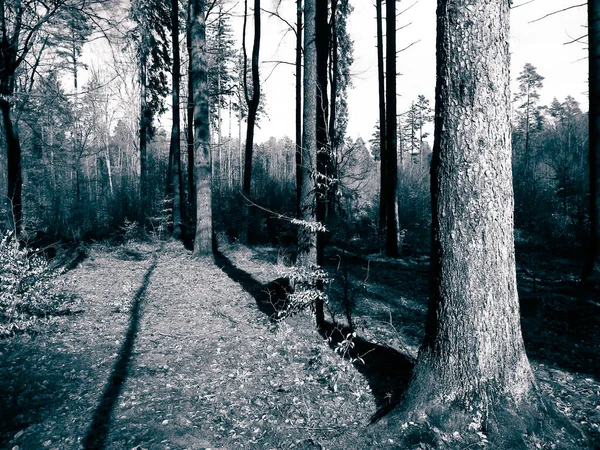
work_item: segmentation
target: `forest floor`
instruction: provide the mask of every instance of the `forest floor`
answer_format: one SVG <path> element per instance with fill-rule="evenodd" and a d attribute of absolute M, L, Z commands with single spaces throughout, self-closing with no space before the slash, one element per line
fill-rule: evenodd
<path fill-rule="evenodd" d="M 223 246 L 215 259 L 196 259 L 178 243 L 131 243 L 123 246 L 93 245 L 86 260 L 63 276 L 75 300 L 71 315 L 52 318 L 39 326 L 36 333 L 20 334 L 0 341 L 0 449 L 174 449 L 297 448 L 301 449 L 398 448 L 399 430 L 412 426 L 384 419 L 368 427 L 371 416 L 396 402 L 406 385 L 423 332 L 427 298 L 427 257 L 415 257 L 394 261 L 376 258 L 367 259 L 331 250 L 326 265 L 332 276 L 330 312 L 339 323 L 344 316 L 339 301 L 345 290 L 352 305 L 356 338 L 330 326 L 324 336 L 317 334 L 309 313 L 299 314 L 279 324 L 269 320 L 265 289 L 280 275 L 282 255 L 275 249 L 264 247 Z M 550 264 L 540 255 L 518 271 L 526 346 L 541 389 L 560 410 L 577 423 L 590 441 L 588 448 L 600 448 L 600 305 L 594 297 L 584 298 L 573 287 L 570 261 L 557 260 Z M 474 442 L 454 436 L 452 442 L 439 441 L 440 448 L 485 448 L 485 441 Z M 430 448 L 416 441 L 413 448 Z"/>

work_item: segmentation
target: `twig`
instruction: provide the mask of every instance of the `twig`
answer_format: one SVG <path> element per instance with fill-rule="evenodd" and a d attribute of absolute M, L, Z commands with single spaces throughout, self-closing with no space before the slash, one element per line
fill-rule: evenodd
<path fill-rule="evenodd" d="M 511 9 L 515 9 L 526 5 L 531 3 L 535 1 L 536 0 L 530 0 L 528 1 L 527 1 L 518 5 L 512 6 L 511 5 Z"/>
<path fill-rule="evenodd" d="M 539 18 L 529 22 L 527 23 L 534 23 L 542 20 L 553 15 L 572 9 L 580 7 L 583 7 L 587 5 L 587 3 L 583 3 L 581 4 L 573 5 L 547 14 Z"/>

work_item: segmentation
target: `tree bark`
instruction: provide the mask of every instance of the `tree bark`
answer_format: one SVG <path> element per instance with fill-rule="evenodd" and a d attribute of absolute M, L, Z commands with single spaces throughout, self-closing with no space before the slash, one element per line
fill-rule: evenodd
<path fill-rule="evenodd" d="M 296 216 L 300 219 L 300 211 L 302 183 L 302 169 L 301 165 L 302 157 L 302 23 L 303 11 L 302 0 L 297 0 L 296 48 L 296 110 L 296 149 L 295 153 L 296 169 Z"/>
<path fill-rule="evenodd" d="M 438 0 L 437 39 L 437 76 L 435 122 L 435 139 L 431 172 L 432 232 L 430 299 L 426 334 L 406 398 L 406 405 L 414 414 L 446 418 L 445 427 L 460 426 L 450 418 L 455 412 L 475 421 L 478 430 L 487 433 L 501 428 L 517 439 L 522 439 L 521 433 L 530 431 L 528 420 L 537 421 L 536 408 L 546 408 L 536 401 L 533 374 L 525 351 L 521 332 L 515 267 L 511 149 L 509 53 L 509 1 L 491 2 L 485 0 Z M 501 447 L 517 448 L 500 431 L 497 439 L 507 439 Z"/>
<path fill-rule="evenodd" d="M 397 130 L 396 105 L 396 23 L 395 16 L 396 12 L 395 1 L 386 1 L 386 100 L 386 157 L 386 207 L 387 211 L 386 216 L 386 255 L 392 257 L 398 256 L 398 231 L 397 208 Z"/>
<path fill-rule="evenodd" d="M 182 216 L 182 200 L 181 191 L 182 179 L 180 149 L 180 101 L 179 97 L 180 87 L 180 61 L 179 38 L 179 0 L 171 0 L 171 31 L 173 58 L 172 75 L 172 118 L 171 147 L 170 152 L 172 156 L 171 173 L 170 172 L 173 200 L 173 230 L 172 237 L 180 240 L 182 232 L 181 228 Z"/>
<path fill-rule="evenodd" d="M 329 31 L 329 43 L 330 65 L 329 73 L 330 83 L 330 103 L 328 132 L 329 140 L 329 154 L 327 164 L 327 172 L 328 180 L 326 204 L 326 211 L 327 219 L 330 220 L 335 216 L 336 210 L 335 208 L 336 204 L 337 184 L 336 180 L 337 176 L 335 161 L 338 149 L 338 145 L 341 145 L 336 132 L 337 108 L 339 65 L 337 20 L 336 20 L 338 0 L 331 0 L 331 15 Z"/>
<path fill-rule="evenodd" d="M 386 204 L 387 198 L 387 175 L 386 170 L 387 162 L 386 139 L 387 141 L 386 124 L 385 85 L 383 35 L 382 0 L 376 0 L 377 39 L 378 80 L 379 108 L 379 129 L 380 143 L 380 186 L 379 209 L 379 236 L 381 248 L 381 252 L 385 253 L 385 248 L 387 221 L 387 208 Z"/>
<path fill-rule="evenodd" d="M 317 128 L 316 124 L 317 106 L 317 59 L 315 35 L 316 21 L 315 17 L 316 11 L 316 0 L 305 0 L 304 15 L 304 70 L 303 79 L 304 83 L 303 104 L 303 116 L 302 157 L 300 166 L 302 171 L 302 180 L 300 196 L 300 216 L 302 220 L 311 223 L 315 221 L 315 211 L 316 207 L 315 192 L 316 159 L 317 149 Z M 298 244 L 298 255 L 297 262 L 299 266 L 312 267 L 316 265 L 316 233 L 309 227 L 300 225 L 299 229 Z"/>
<path fill-rule="evenodd" d="M 250 191 L 251 185 L 252 167 L 254 136 L 254 132 L 258 108 L 260 100 L 259 57 L 260 48 L 261 30 L 260 0 L 254 0 L 254 35 L 252 57 L 252 97 L 249 96 L 246 84 L 246 70 L 244 70 L 244 89 L 248 106 L 247 130 L 246 139 L 244 168 L 243 187 L 242 191 L 244 196 L 249 200 L 251 195 Z M 250 216 L 250 205 L 245 205 L 243 212 L 241 242 L 248 244 L 248 239 Z M 246 69 L 245 23 L 246 19 L 245 15 L 244 26 L 243 48 L 244 54 L 244 69 Z"/>
<path fill-rule="evenodd" d="M 187 110 L 187 174 L 188 196 L 188 211 L 190 211 L 189 217 L 190 221 L 190 226 L 195 227 L 196 195 L 194 176 L 194 170 L 195 166 L 194 159 L 194 95 L 192 74 L 193 68 L 193 62 L 191 57 L 192 51 L 192 42 L 191 31 L 193 19 L 192 14 L 191 1 L 188 7 L 188 14 L 186 36 L 186 42 L 188 54 L 188 87 Z"/>
<path fill-rule="evenodd" d="M 12 118 L 12 108 L 8 99 L 2 98 L 0 101 L 0 108 L 2 112 L 2 131 L 4 138 L 6 147 L 7 175 L 7 199 L 8 203 L 7 208 L 9 229 L 13 230 L 16 235 L 20 235 L 22 223 L 22 183 L 21 146 L 18 132 Z"/>
<path fill-rule="evenodd" d="M 590 237 L 582 278 L 587 279 L 592 275 L 597 259 L 598 249 L 598 149 L 600 142 L 600 27 L 600 0 L 588 0 L 588 48 L 589 54 L 588 58 L 589 68 L 589 181 L 589 228 Z"/>
<path fill-rule="evenodd" d="M 327 87 L 328 71 L 329 41 L 328 12 L 328 1 L 321 0 L 316 2 L 316 32 L 315 36 L 316 46 L 317 85 L 316 94 L 316 116 L 317 128 L 316 132 L 317 146 L 316 164 L 317 162 L 316 193 L 316 220 L 321 223 L 325 223 L 328 190 L 329 186 L 328 168 L 331 148 L 328 133 L 328 122 L 329 104 Z M 316 325 L 319 330 L 323 329 L 325 324 L 323 299 L 321 295 L 315 301 L 315 309 Z M 318 232 L 317 237 L 317 265 L 322 266 L 324 262 L 325 236 L 324 232 Z M 323 281 L 318 279 L 317 286 L 319 292 L 323 290 Z"/>
<path fill-rule="evenodd" d="M 140 69 L 140 119 L 139 140 L 140 162 L 140 200 L 138 210 L 138 221 L 143 230 L 145 229 L 146 217 L 146 211 L 148 199 L 147 178 L 147 151 L 148 123 L 150 114 L 146 96 L 147 74 L 147 51 L 143 48 L 140 51 L 139 71 Z M 142 48 L 145 44 L 145 38 L 143 37 Z"/>
<path fill-rule="evenodd" d="M 212 193 L 211 160 L 209 122 L 207 65 L 206 41 L 205 0 L 190 0 L 191 8 L 191 35 L 192 51 L 190 56 L 192 60 L 192 70 L 191 74 L 193 86 L 194 110 L 194 128 L 196 199 L 196 233 L 194 243 L 194 255 L 199 256 L 212 254 L 213 231 L 212 214 Z"/>

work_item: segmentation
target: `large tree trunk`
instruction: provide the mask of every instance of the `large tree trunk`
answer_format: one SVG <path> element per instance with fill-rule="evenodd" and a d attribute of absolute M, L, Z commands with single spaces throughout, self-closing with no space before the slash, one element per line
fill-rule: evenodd
<path fill-rule="evenodd" d="M 315 192 L 316 159 L 317 149 L 317 129 L 316 124 L 317 104 L 316 100 L 317 84 L 317 60 L 315 34 L 316 22 L 315 18 L 316 10 L 316 0 L 305 0 L 304 15 L 304 71 L 303 78 L 304 82 L 303 109 L 302 157 L 300 166 L 302 171 L 302 180 L 300 196 L 300 218 L 304 221 L 311 223 L 315 221 L 315 211 L 316 207 Z M 316 233 L 307 226 L 299 225 L 297 265 L 309 268 L 316 265 Z"/>
<path fill-rule="evenodd" d="M 511 158 L 509 51 L 509 2 L 490 2 L 486 0 L 438 0 L 437 39 L 437 75 L 435 121 L 435 139 L 431 172 L 432 230 L 430 300 L 426 335 L 406 398 L 406 408 L 417 416 L 425 415 L 430 420 L 440 420 L 443 427 L 450 428 L 476 426 L 477 430 L 494 435 L 487 437 L 499 448 L 521 448 L 511 440 L 520 440 L 540 418 L 537 414 L 545 408 L 537 400 L 533 377 L 521 334 L 513 236 L 513 200 Z"/>
<path fill-rule="evenodd" d="M 587 248 L 586 262 L 581 278 L 586 279 L 593 273 L 598 253 L 598 181 L 597 177 L 598 157 L 598 147 L 600 143 L 600 30 L 600 0 L 588 0 L 588 12 L 589 90 L 589 186 L 590 190 L 589 207 L 590 242 Z"/>
<path fill-rule="evenodd" d="M 195 227 L 196 196 L 194 176 L 194 97 L 192 73 L 193 67 L 191 55 L 192 51 L 192 44 L 191 31 L 193 18 L 192 15 L 191 1 L 188 7 L 188 12 L 186 36 L 186 42 L 188 54 L 188 87 L 187 110 L 187 165 L 188 206 L 190 226 Z"/>
<path fill-rule="evenodd" d="M 316 221 L 324 224 L 326 213 L 326 204 L 329 180 L 327 171 L 330 153 L 330 143 L 328 137 L 328 125 L 327 121 L 329 109 L 328 93 L 327 89 L 328 69 L 329 41 L 328 12 L 328 1 L 321 0 L 316 2 L 316 33 L 315 37 L 316 45 L 317 86 L 316 91 L 316 125 L 317 153 L 316 160 L 317 164 L 316 191 Z M 321 330 L 325 326 L 324 315 L 324 306 L 322 296 L 318 296 L 315 304 L 316 326 Z M 325 235 L 320 231 L 317 235 L 317 265 L 322 266 L 324 261 Z M 323 282 L 319 279 L 318 286 L 319 291 L 323 291 Z"/>
<path fill-rule="evenodd" d="M 295 123 L 296 127 L 296 150 L 295 154 L 296 168 L 296 216 L 300 219 L 300 213 L 302 177 L 303 172 L 301 167 L 302 155 L 302 19 L 303 11 L 302 0 L 297 0 L 297 12 L 296 35 L 296 100 L 296 119 Z"/>
<path fill-rule="evenodd" d="M 387 74 L 386 81 L 386 137 L 386 182 L 386 255 L 393 257 L 398 256 L 398 249 L 397 188 L 397 129 L 396 106 L 396 31 L 395 27 L 396 21 L 396 15 L 395 1 L 386 1 L 386 70 Z"/>
<path fill-rule="evenodd" d="M 22 223 L 22 183 L 21 148 L 19 135 L 12 118 L 12 109 L 9 101 L 4 98 L 0 99 L 0 108 L 2 112 L 2 132 L 4 139 L 6 148 L 7 176 L 7 188 L 6 199 L 8 202 L 7 208 L 8 218 L 7 222 L 10 228 L 16 235 L 20 234 Z"/>
<path fill-rule="evenodd" d="M 194 112 L 195 177 L 196 185 L 196 232 L 194 244 L 194 255 L 209 255 L 212 251 L 213 228 L 212 221 L 212 190 L 208 95 L 205 8 L 205 0 L 190 0 L 191 8 L 191 29 L 192 51 L 190 56 L 192 60 L 192 70 L 191 74 L 193 86 Z"/>
<path fill-rule="evenodd" d="M 180 103 L 179 99 L 180 83 L 180 61 L 179 38 L 179 0 L 171 0 L 171 31 L 173 56 L 172 79 L 172 127 L 170 148 L 170 152 L 172 156 L 170 176 L 171 180 L 173 204 L 173 230 L 172 237 L 176 239 L 181 239 L 181 224 L 182 220 L 181 211 L 182 211 L 181 190 L 182 175 L 181 170 L 180 143 Z"/>
<path fill-rule="evenodd" d="M 387 221 L 387 208 L 386 204 L 387 198 L 387 175 L 386 170 L 387 160 L 386 141 L 387 137 L 386 128 L 385 84 L 384 65 L 383 32 L 382 0 L 376 0 L 377 39 L 378 80 L 379 108 L 379 129 L 380 157 L 380 187 L 379 210 L 379 236 L 381 248 L 381 252 L 385 253 L 385 248 Z"/>
<path fill-rule="evenodd" d="M 244 89 L 248 106 L 247 132 L 246 137 L 245 155 L 243 185 L 242 193 L 246 199 L 250 199 L 254 136 L 256 120 L 260 98 L 259 57 L 260 48 L 261 30 L 260 0 L 254 0 L 254 35 L 252 57 L 252 96 L 249 97 L 246 80 L 246 48 L 245 44 L 246 14 L 244 20 L 244 33 L 243 40 L 244 62 Z M 250 205 L 246 205 L 243 211 L 241 241 L 247 245 L 250 221 Z"/>

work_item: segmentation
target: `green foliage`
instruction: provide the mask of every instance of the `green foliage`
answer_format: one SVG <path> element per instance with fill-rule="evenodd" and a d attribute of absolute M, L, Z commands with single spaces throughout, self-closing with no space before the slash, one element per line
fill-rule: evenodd
<path fill-rule="evenodd" d="M 36 254 L 25 247 L 21 247 L 12 233 L 6 233 L 0 242 L 0 337 L 10 336 L 16 332 L 28 330 L 39 319 L 58 313 L 65 300 L 65 296 L 58 292 L 57 286 L 56 273 L 51 270 L 46 259 Z"/>

